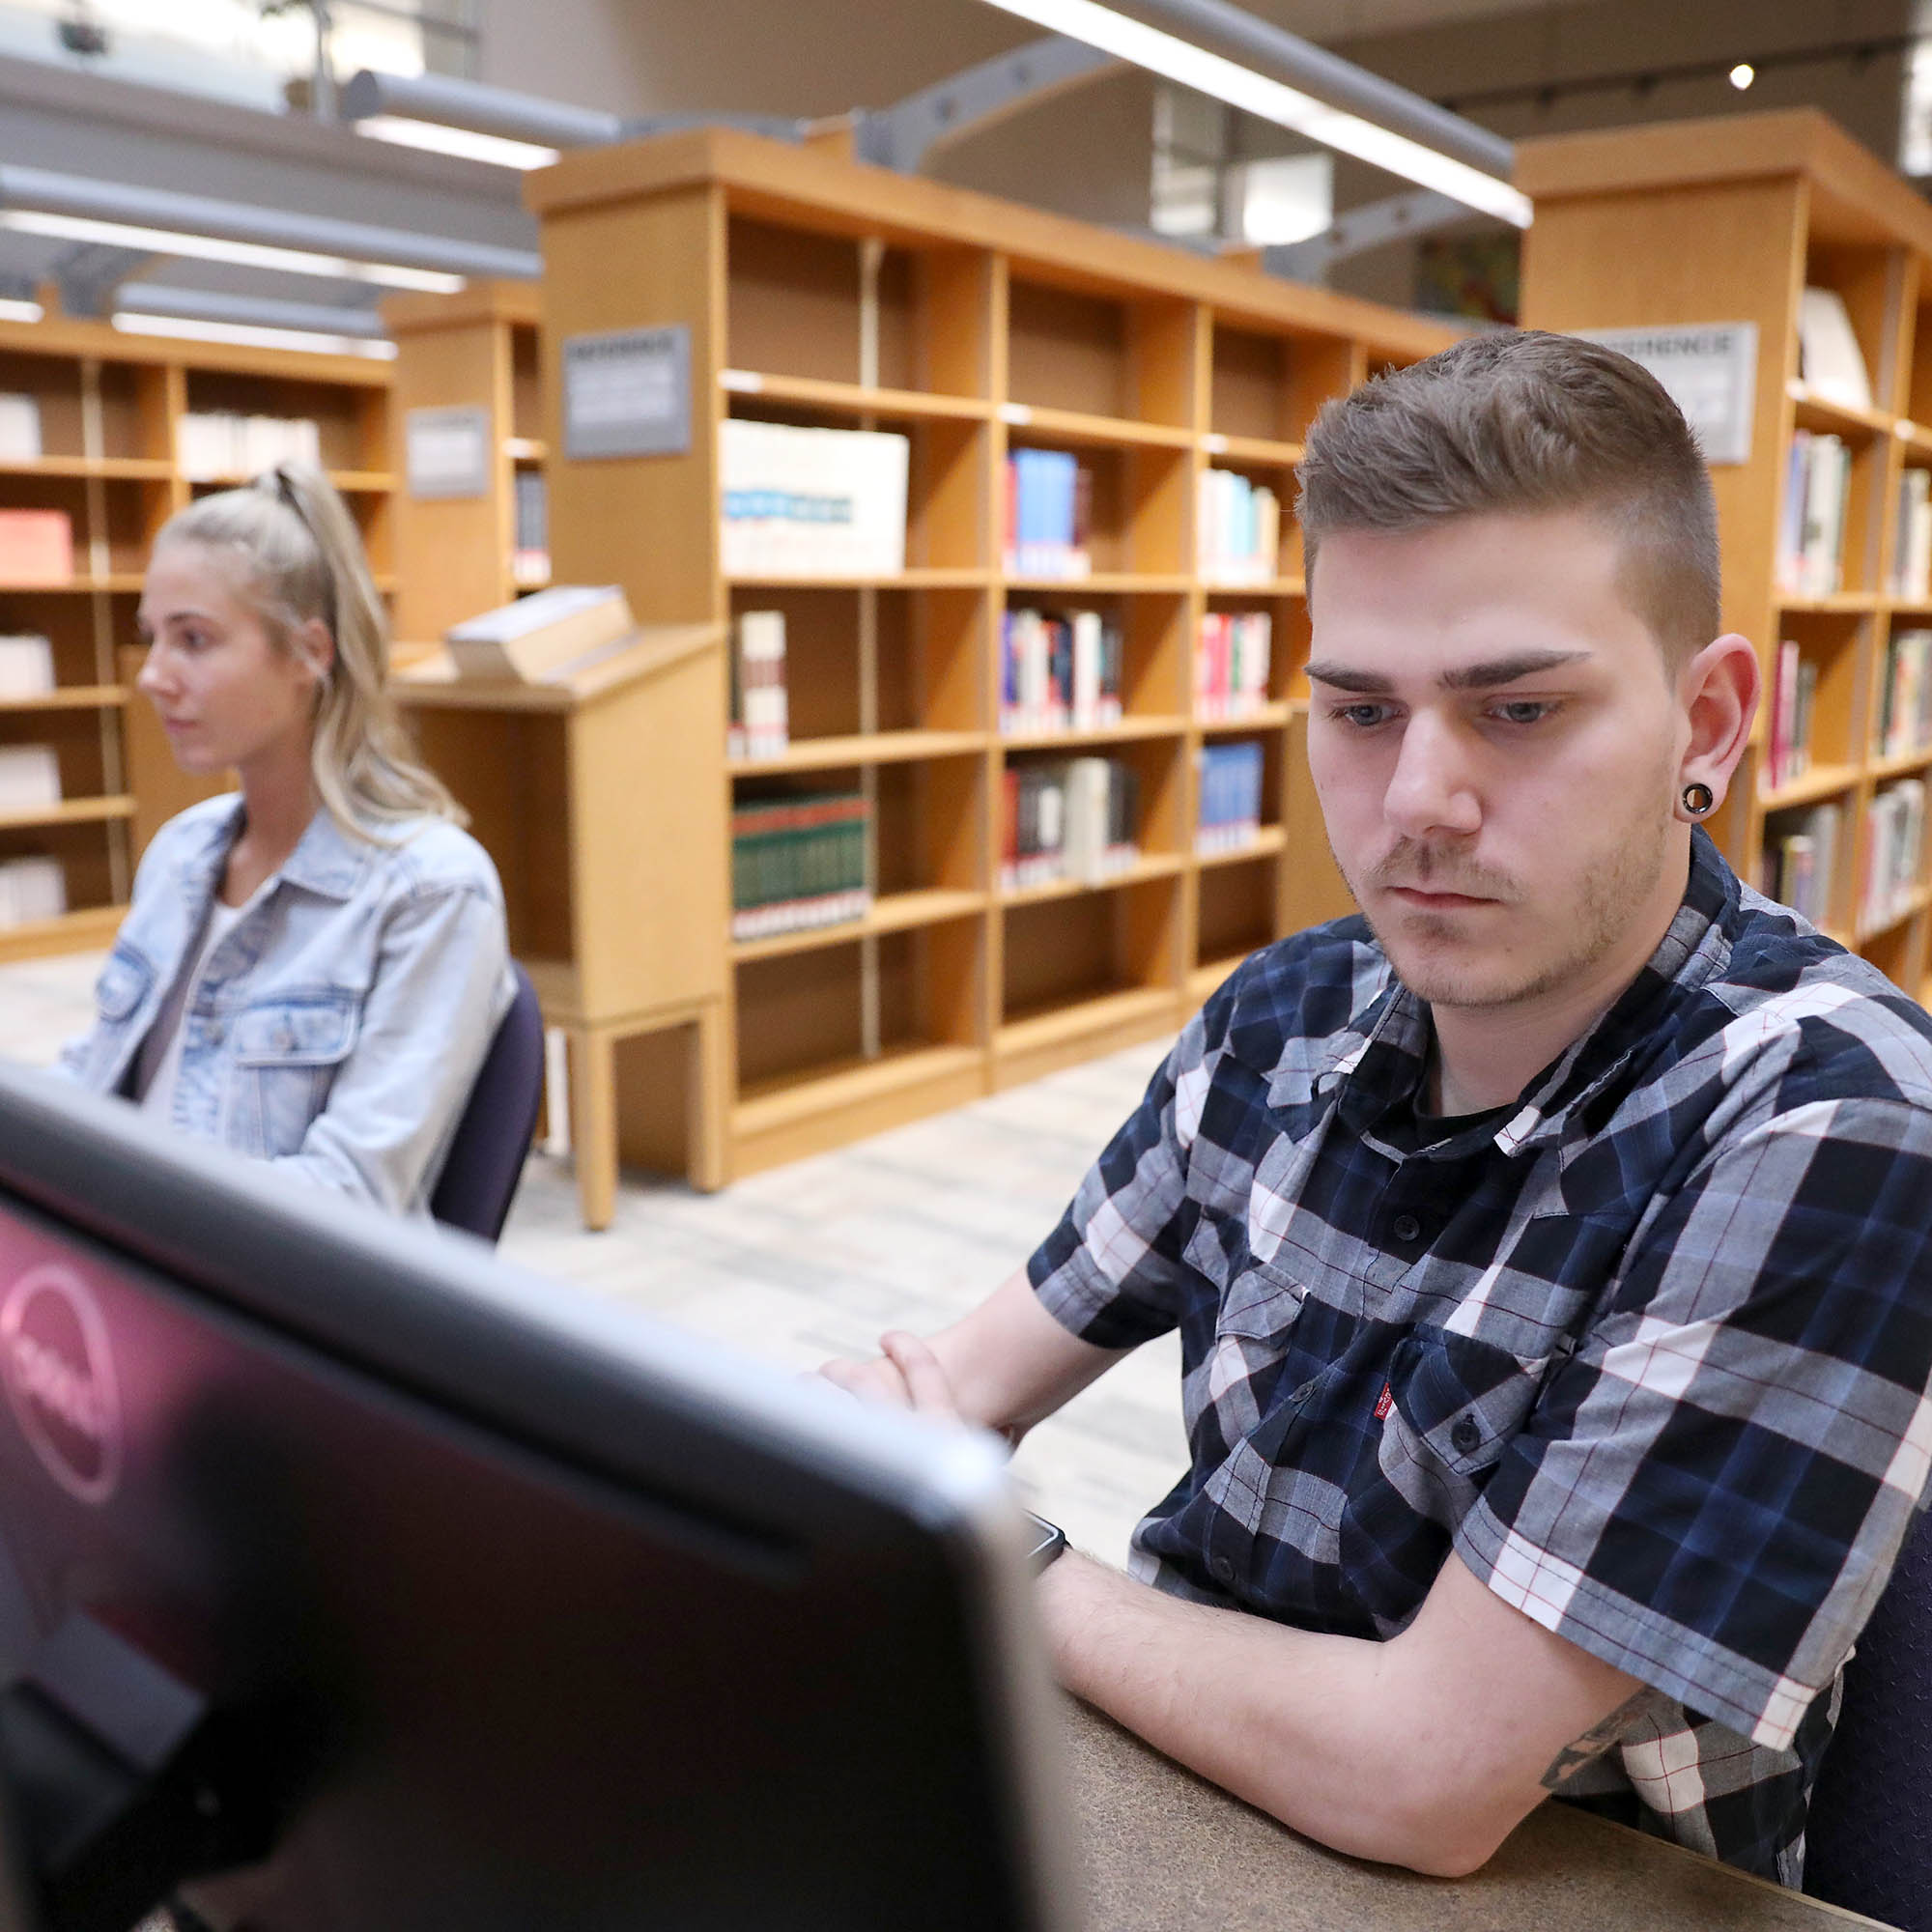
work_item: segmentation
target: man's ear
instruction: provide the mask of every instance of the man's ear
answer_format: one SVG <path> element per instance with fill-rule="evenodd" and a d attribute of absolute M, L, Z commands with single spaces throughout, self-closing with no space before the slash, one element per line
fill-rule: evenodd
<path fill-rule="evenodd" d="M 1761 694 L 1761 674 L 1756 652 L 1746 638 L 1728 632 L 1698 651 L 1685 665 L 1678 678 L 1678 694 L 1689 723 L 1689 739 L 1679 764 L 1676 788 L 1680 796 L 1687 785 L 1703 784 L 1713 793 L 1713 807 L 1695 816 L 1706 819 L 1721 801 L 1747 743 Z"/>

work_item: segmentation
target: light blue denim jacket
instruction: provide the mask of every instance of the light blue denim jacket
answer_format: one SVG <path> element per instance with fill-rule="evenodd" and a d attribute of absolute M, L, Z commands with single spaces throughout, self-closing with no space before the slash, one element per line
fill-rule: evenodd
<path fill-rule="evenodd" d="M 457 827 L 434 818 L 381 828 L 384 844 L 353 838 L 320 810 L 285 865 L 212 953 L 191 1006 L 182 1013 L 183 1054 L 170 1121 L 174 1127 L 393 1210 L 422 1215 L 458 1119 L 511 994 L 501 886 L 484 850 Z M 98 983 L 95 1028 L 64 1049 L 62 1069 L 96 1093 L 128 1093 L 140 1048 L 181 973 L 191 965 L 242 816 L 239 793 L 202 802 L 166 823 L 143 856 L 128 915 Z"/>

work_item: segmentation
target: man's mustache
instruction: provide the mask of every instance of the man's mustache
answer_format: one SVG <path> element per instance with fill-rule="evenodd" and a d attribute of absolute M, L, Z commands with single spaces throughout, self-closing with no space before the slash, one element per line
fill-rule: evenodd
<path fill-rule="evenodd" d="M 1517 884 L 1508 874 L 1474 864 L 1466 854 L 1405 838 L 1372 867 L 1368 883 L 1378 890 L 1402 889 L 1449 894 L 1514 903 L 1521 896 Z"/>

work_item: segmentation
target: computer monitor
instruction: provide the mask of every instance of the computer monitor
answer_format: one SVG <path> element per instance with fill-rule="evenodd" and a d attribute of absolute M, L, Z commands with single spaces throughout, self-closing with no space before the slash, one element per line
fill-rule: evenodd
<path fill-rule="evenodd" d="M 864 1406 L 502 1264 L 479 1243 L 396 1221 L 159 1131 L 136 1111 L 23 1072 L 0 1072 L 0 1914 L 43 1932 L 122 1932 L 168 1891 L 212 1925 L 268 1932 L 646 1932 L 646 1928 L 1063 1928 L 1073 1918 L 1052 1761 L 1053 1697 L 1028 1625 L 1025 1536 L 994 1445 L 975 1434 Z"/>

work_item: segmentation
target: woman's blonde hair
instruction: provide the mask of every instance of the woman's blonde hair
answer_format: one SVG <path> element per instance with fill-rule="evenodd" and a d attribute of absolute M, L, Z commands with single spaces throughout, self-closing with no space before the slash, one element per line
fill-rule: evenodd
<path fill-rule="evenodd" d="M 260 618 L 276 647 L 287 650 L 300 626 L 318 619 L 334 639 L 334 662 L 319 686 L 312 742 L 312 772 L 319 796 L 338 825 L 355 837 L 374 838 L 372 828 L 428 814 L 463 824 L 467 816 L 439 779 L 415 757 L 385 688 L 389 638 L 385 618 L 352 515 L 327 477 L 311 467 L 282 464 L 250 484 L 200 498 L 171 518 L 158 533 L 155 547 L 189 542 L 233 556 L 238 566 L 237 592 Z"/>

